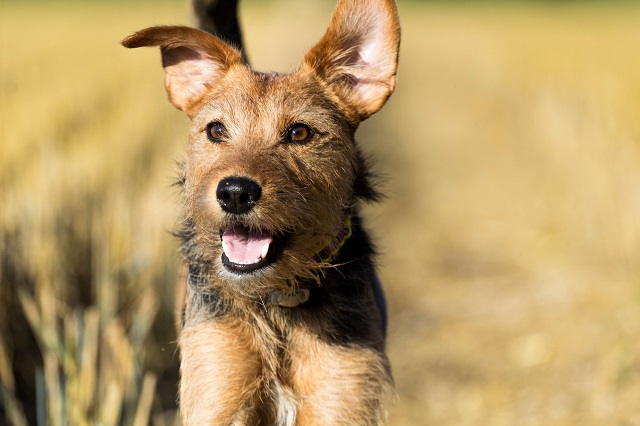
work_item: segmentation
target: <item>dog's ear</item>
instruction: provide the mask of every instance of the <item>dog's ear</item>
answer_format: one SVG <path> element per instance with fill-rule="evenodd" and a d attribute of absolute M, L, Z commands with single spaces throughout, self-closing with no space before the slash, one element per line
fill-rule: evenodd
<path fill-rule="evenodd" d="M 149 46 L 160 46 L 162 55 L 162 63 L 166 73 L 165 78 L 165 85 L 171 102 L 179 109 L 191 116 L 196 112 L 201 102 L 207 93 L 225 74 L 232 65 L 242 63 L 241 53 L 218 38 L 201 30 L 180 26 L 159 26 L 145 29 L 131 35 L 122 41 L 123 46 L 130 48 Z"/>
<path fill-rule="evenodd" d="M 396 6 L 394 0 L 340 0 L 333 14 L 328 30 L 320 41 L 305 56 L 304 65 L 312 68 L 315 73 L 330 86 L 342 101 L 355 110 L 359 120 L 363 120 L 380 109 L 391 94 L 395 87 L 400 38 L 400 28 Z"/>

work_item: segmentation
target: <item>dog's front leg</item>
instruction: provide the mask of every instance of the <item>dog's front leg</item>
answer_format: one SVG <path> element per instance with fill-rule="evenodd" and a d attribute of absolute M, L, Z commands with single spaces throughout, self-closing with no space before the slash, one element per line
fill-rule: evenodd
<path fill-rule="evenodd" d="M 244 425 L 253 423 L 261 377 L 261 361 L 252 343 L 254 339 L 248 327 L 239 320 L 232 318 L 215 318 L 194 324 L 188 324 L 183 328 L 180 338 L 181 363 L 180 404 L 182 420 L 185 425 Z"/>
<path fill-rule="evenodd" d="M 386 401 L 392 394 L 392 380 L 388 360 L 383 352 L 371 347 L 352 344 L 340 345 L 322 341 L 317 336 L 299 328 L 293 334 L 291 350 L 291 382 L 298 399 L 297 426 L 326 425 L 383 425 L 386 418 Z"/>

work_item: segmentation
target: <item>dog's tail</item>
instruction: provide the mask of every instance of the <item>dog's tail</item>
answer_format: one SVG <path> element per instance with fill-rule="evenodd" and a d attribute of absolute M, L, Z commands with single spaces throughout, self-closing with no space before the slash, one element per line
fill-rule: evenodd
<path fill-rule="evenodd" d="M 232 45 L 241 51 L 243 58 L 247 61 L 242 38 L 237 11 L 238 0 L 190 0 L 191 11 L 191 18 L 195 26 L 200 29 L 213 34 Z"/>

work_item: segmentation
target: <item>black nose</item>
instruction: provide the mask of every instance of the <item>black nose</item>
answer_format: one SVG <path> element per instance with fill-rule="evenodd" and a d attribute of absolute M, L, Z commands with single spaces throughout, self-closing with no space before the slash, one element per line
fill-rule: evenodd
<path fill-rule="evenodd" d="M 247 178 L 237 177 L 228 177 L 219 182 L 216 193 L 217 199 L 223 210 L 229 213 L 240 214 L 248 212 L 257 203 L 261 196 L 261 186 L 256 182 Z"/>

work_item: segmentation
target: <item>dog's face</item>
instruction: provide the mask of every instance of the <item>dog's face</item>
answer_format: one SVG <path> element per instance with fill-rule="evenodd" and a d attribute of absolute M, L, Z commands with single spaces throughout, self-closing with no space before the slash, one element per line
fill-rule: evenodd
<path fill-rule="evenodd" d="M 253 295 L 272 290 L 275 282 L 285 286 L 295 285 L 298 280 L 312 278 L 323 264 L 316 259 L 319 252 L 334 243 L 366 178 L 365 165 L 354 141 L 354 133 L 359 123 L 380 108 L 394 89 L 399 39 L 399 26 L 394 2 L 387 0 L 341 0 L 333 16 L 330 27 L 321 41 L 308 52 L 301 67 L 291 74 L 266 74 L 252 71 L 242 60 L 239 52 L 215 37 L 201 31 L 184 27 L 153 27 L 129 36 L 123 43 L 127 47 L 157 45 L 161 47 L 170 101 L 192 118 L 185 172 L 185 216 L 194 227 L 197 255 L 213 267 L 211 272 L 237 292 Z"/>

